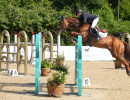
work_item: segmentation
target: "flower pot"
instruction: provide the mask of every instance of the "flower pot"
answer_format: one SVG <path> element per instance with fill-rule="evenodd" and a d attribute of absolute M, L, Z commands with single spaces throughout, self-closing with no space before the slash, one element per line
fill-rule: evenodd
<path fill-rule="evenodd" d="M 121 68 L 121 62 L 117 60 L 115 60 L 115 69 L 120 68 Z"/>
<path fill-rule="evenodd" d="M 62 97 L 63 94 L 64 84 L 57 85 L 57 84 L 52 85 L 52 87 L 49 83 L 47 84 L 48 94 L 51 98 L 52 96 L 57 97 Z"/>
<path fill-rule="evenodd" d="M 48 76 L 50 71 L 50 68 L 41 68 L 41 76 Z"/>

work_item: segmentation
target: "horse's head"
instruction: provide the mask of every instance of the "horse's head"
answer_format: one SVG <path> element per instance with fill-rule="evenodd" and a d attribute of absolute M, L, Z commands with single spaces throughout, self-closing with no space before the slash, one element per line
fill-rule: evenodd
<path fill-rule="evenodd" d="M 59 25 L 57 29 L 57 33 L 60 34 L 62 34 L 60 33 L 68 28 L 68 23 L 66 19 L 65 19 L 63 15 L 62 14 L 61 19 Z"/>

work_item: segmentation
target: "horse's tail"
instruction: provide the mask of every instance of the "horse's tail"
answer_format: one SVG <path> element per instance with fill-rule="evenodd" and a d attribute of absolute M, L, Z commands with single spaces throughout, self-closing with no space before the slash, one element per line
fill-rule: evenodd
<path fill-rule="evenodd" d="M 125 59 L 129 61 L 130 63 L 130 45 L 129 45 L 125 42 L 123 41 L 125 48 L 124 55 Z"/>

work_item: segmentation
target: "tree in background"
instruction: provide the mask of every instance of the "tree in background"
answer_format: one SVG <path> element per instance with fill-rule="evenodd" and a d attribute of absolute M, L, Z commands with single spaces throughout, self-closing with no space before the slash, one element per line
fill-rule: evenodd
<path fill-rule="evenodd" d="M 51 31 L 53 35 L 54 39 L 55 44 L 56 43 L 57 37 L 56 29 L 61 19 L 62 14 L 66 17 L 75 17 L 75 12 L 77 9 L 81 9 L 85 12 L 87 12 L 91 14 L 98 15 L 100 19 L 99 24 L 100 28 L 106 28 L 108 31 L 109 35 L 112 35 L 119 31 L 124 32 L 130 32 L 129 25 L 130 27 L 130 14 L 129 10 L 130 2 L 129 0 L 120 0 L 120 18 L 121 19 L 117 20 L 117 3 L 119 3 L 112 0 L 1 0 L 0 3 L 0 31 L 2 31 L 6 29 L 11 33 L 11 37 L 12 39 L 15 31 L 17 31 L 18 32 L 22 30 L 26 31 L 29 38 L 30 40 L 31 36 L 31 32 L 33 31 L 36 33 L 40 32 Z M 63 34 L 61 37 L 61 44 L 64 45 L 72 45 L 67 34 Z M 68 33 L 68 30 L 64 32 Z M 47 41 L 49 41 L 48 37 L 47 39 L 46 37 Z M 73 29 L 68 29 L 71 30 Z"/>

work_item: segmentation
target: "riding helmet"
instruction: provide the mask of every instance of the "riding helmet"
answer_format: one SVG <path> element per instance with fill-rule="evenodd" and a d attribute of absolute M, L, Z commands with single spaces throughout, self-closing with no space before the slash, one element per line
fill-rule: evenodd
<path fill-rule="evenodd" d="M 76 12 L 76 15 L 83 12 L 81 11 L 83 10 L 78 9 Z"/>

